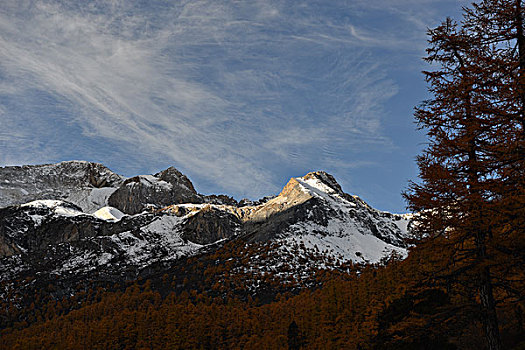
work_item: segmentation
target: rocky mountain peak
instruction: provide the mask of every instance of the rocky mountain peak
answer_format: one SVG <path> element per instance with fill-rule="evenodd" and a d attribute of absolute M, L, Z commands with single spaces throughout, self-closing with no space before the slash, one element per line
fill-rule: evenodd
<path fill-rule="evenodd" d="M 302 177 L 292 178 L 289 181 L 278 195 L 262 202 L 260 204 L 250 203 L 247 205 L 228 209 L 236 215 L 241 221 L 248 222 L 259 222 L 267 220 L 272 217 L 290 211 L 302 210 L 297 208 L 313 199 L 331 202 L 335 200 L 341 200 L 341 197 L 349 197 L 343 191 L 333 176 L 323 171 L 314 171 Z"/>
<path fill-rule="evenodd" d="M 324 171 L 315 171 L 307 174 L 300 179 L 306 182 L 315 185 L 321 184 L 329 188 L 324 189 L 329 191 L 326 193 L 332 193 L 343 194 L 343 191 L 341 187 L 334 177 L 330 174 Z M 315 186 L 318 187 L 320 186 Z"/>
<path fill-rule="evenodd" d="M 154 176 L 175 186 L 181 188 L 185 188 L 192 192 L 196 194 L 197 193 L 191 181 L 182 173 L 172 166 L 170 167 L 154 175 Z"/>
<path fill-rule="evenodd" d="M 292 204 L 296 204 L 301 203 L 313 197 L 315 192 L 323 192 L 329 195 L 338 194 L 342 195 L 343 193 L 342 189 L 333 176 L 323 171 L 313 171 L 315 172 L 310 172 L 303 177 L 291 178 L 281 192 L 273 201 L 284 202 Z"/>
<path fill-rule="evenodd" d="M 140 175 L 127 179 L 119 188 L 114 191 L 108 199 L 108 205 L 116 208 L 124 213 L 134 215 L 150 208 L 161 208 L 172 204 L 189 203 L 201 203 L 204 201 L 201 195 L 197 194 L 190 180 L 175 168 L 171 167 L 154 175 Z"/>

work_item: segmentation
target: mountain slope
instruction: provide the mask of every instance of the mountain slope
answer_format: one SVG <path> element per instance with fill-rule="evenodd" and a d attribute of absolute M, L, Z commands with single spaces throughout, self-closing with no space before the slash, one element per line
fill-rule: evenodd
<path fill-rule="evenodd" d="M 232 274 L 242 276 L 247 290 L 261 289 L 261 279 L 266 273 L 284 280 L 299 279 L 306 284 L 319 269 L 340 269 L 348 264 L 377 263 L 393 255 L 399 258 L 406 256 L 406 242 L 410 217 L 374 210 L 358 197 L 345 194 L 332 176 L 324 172 L 312 172 L 303 177 L 292 178 L 279 195 L 253 203 L 238 202 L 226 196 L 204 196 L 197 193 L 189 179 L 172 167 L 154 175 L 142 175 L 127 179 L 113 173 L 102 165 L 83 162 L 67 162 L 54 165 L 2 168 L 1 179 L 10 186 L 2 189 L 2 202 L 10 205 L 0 209 L 0 281 L 9 288 L 21 289 L 51 282 L 59 287 L 56 293 L 63 295 L 74 292 L 75 285 L 82 281 L 129 281 L 182 264 L 190 256 L 212 254 L 230 241 L 240 248 L 239 253 L 226 254 L 235 262 L 230 271 L 213 277 L 217 282 Z M 29 281 L 15 286 L 10 281 Z M 104 190 L 104 196 L 96 196 L 99 190 Z M 32 199 L 29 203 L 21 204 L 25 199 Z"/>

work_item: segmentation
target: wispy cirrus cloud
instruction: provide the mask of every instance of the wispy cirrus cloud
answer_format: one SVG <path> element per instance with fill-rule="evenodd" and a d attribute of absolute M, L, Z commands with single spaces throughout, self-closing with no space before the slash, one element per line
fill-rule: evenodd
<path fill-rule="evenodd" d="M 370 9 L 382 2 L 257 1 L 253 2 L 216 1 L 107 1 L 5 0 L 0 6 L 0 120 L 5 128 L 0 134 L 0 163 L 30 162 L 35 163 L 73 158 L 83 158 L 99 161 L 130 174 L 146 170 L 154 171 L 172 164 L 190 175 L 201 191 L 221 190 L 239 196 L 256 197 L 277 190 L 285 173 L 310 168 L 344 169 L 372 162 L 358 157 L 363 150 L 393 148 L 394 144 L 383 128 L 384 106 L 398 91 L 397 83 L 388 75 L 388 57 L 377 55 L 375 50 L 415 50 L 410 44 L 416 29 L 404 33 L 388 32 L 381 34 L 367 19 Z M 384 15 L 404 11 L 411 4 L 381 10 Z M 410 20 L 409 12 L 401 22 Z"/>

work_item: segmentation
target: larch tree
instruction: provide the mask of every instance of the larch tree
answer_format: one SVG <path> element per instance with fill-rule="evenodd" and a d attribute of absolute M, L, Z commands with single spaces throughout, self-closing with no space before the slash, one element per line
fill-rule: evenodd
<path fill-rule="evenodd" d="M 507 226 L 506 230 L 524 230 L 523 222 L 525 214 L 525 63 L 524 8 L 521 0 L 485 0 L 465 10 L 464 27 L 472 37 L 485 45 L 483 69 L 492 77 L 486 84 L 491 87 L 485 93 L 491 102 L 484 111 L 491 119 L 491 126 L 494 130 L 494 137 L 491 147 L 486 147 L 493 161 L 492 168 L 494 172 L 494 191 L 499 194 L 499 204 L 497 217 L 506 220 L 501 223 Z"/>
<path fill-rule="evenodd" d="M 460 26 L 449 18 L 440 26 L 429 31 L 429 46 L 425 60 L 438 68 L 424 72 L 432 97 L 416 109 L 415 118 L 420 128 L 426 130 L 429 138 L 429 145 L 417 159 L 421 183 L 411 183 L 405 196 L 412 210 L 418 212 L 418 229 L 429 252 L 428 277 L 435 283 L 441 281 L 446 286 L 470 295 L 477 304 L 489 349 L 501 349 L 496 308 L 498 300 L 495 296 L 510 297 L 523 301 L 524 232 L 525 122 L 525 40 L 523 34 L 523 9 L 520 0 L 486 0 L 464 9 L 464 19 Z"/>

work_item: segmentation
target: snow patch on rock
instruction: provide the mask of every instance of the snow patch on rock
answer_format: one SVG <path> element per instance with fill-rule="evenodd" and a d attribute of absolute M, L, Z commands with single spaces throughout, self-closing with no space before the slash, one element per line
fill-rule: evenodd
<path fill-rule="evenodd" d="M 84 213 L 73 205 L 69 203 L 63 201 L 57 200 L 36 200 L 28 203 L 22 204 L 21 207 L 25 207 L 46 209 L 50 209 L 55 214 L 63 216 L 71 216 L 86 215 Z"/>
<path fill-rule="evenodd" d="M 119 210 L 115 208 L 108 206 L 104 206 L 106 207 L 101 208 L 92 214 L 95 217 L 104 220 L 117 221 L 121 219 L 121 218 L 126 215 Z"/>
<path fill-rule="evenodd" d="M 97 210 L 102 207 L 107 206 L 108 198 L 118 189 L 115 187 L 103 187 L 101 188 L 88 188 L 83 190 L 79 190 L 70 194 L 66 199 L 68 201 L 73 203 L 81 208 L 85 212 L 93 212 Z"/>

